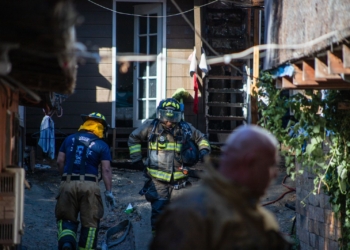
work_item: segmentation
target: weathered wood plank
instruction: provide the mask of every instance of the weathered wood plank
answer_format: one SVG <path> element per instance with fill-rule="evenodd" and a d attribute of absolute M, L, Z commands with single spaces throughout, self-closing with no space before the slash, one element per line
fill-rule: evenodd
<path fill-rule="evenodd" d="M 318 78 L 335 79 L 339 79 L 341 78 L 339 75 L 335 74 L 329 74 L 328 70 L 328 66 L 325 63 L 323 59 L 315 57 L 315 77 Z"/>
<path fill-rule="evenodd" d="M 188 77 L 190 76 L 186 77 L 167 77 L 167 89 L 171 90 L 175 90 L 179 88 L 192 89 L 193 89 L 193 81 L 192 77 Z"/>
<path fill-rule="evenodd" d="M 78 37 L 80 38 L 85 37 L 92 37 L 107 38 L 111 38 L 112 36 L 112 24 L 103 24 L 99 25 L 85 24 L 87 25 L 78 26 L 76 29 L 77 38 Z"/>
<path fill-rule="evenodd" d="M 293 84 L 296 85 L 318 85 L 318 83 L 314 80 L 303 80 L 303 72 L 300 66 L 296 64 L 293 64 L 294 69 Z"/>
<path fill-rule="evenodd" d="M 99 11 L 104 12 L 111 13 L 109 10 L 105 9 L 94 4 L 90 2 L 86 1 L 76 1 L 75 4 L 78 11 L 79 12 L 84 13 L 87 11 Z M 112 1 L 106 0 L 99 0 L 98 3 L 99 4 L 107 8 L 113 8 L 112 3 Z"/>
<path fill-rule="evenodd" d="M 88 77 L 86 76 L 95 77 L 102 76 L 107 77 L 111 77 L 112 75 L 112 64 L 110 63 L 106 63 L 104 64 L 91 64 L 81 65 L 78 67 L 77 74 L 78 77 Z"/>
<path fill-rule="evenodd" d="M 316 78 L 315 76 L 314 61 L 310 61 L 311 60 L 307 61 L 302 61 L 302 80 L 305 81 L 311 80 L 312 81 L 316 81 L 314 80 L 321 81 L 326 81 L 326 79 L 324 78 Z"/>
<path fill-rule="evenodd" d="M 174 49 L 193 49 L 194 43 L 194 38 L 190 38 L 192 39 L 167 39 L 167 48 Z"/>
<path fill-rule="evenodd" d="M 111 77 L 99 76 L 95 76 L 93 77 L 78 77 L 77 80 L 75 91 L 76 92 L 80 91 L 81 90 L 90 90 L 88 89 L 95 90 L 97 85 L 99 87 L 111 89 Z"/>
<path fill-rule="evenodd" d="M 112 37 L 103 38 L 95 37 L 80 37 L 79 40 L 81 42 L 86 46 L 88 51 L 92 51 L 92 52 L 104 50 L 111 50 L 112 44 Z"/>
<path fill-rule="evenodd" d="M 282 88 L 285 89 L 350 89 L 350 83 L 347 83 L 341 80 L 333 79 L 328 80 L 325 82 L 317 82 L 317 85 L 313 85 L 307 84 L 306 85 L 300 84 L 297 85 L 293 84 L 293 79 L 290 77 L 282 77 Z"/>
<path fill-rule="evenodd" d="M 189 39 L 193 38 L 193 30 L 186 24 L 184 25 L 171 26 L 167 26 L 167 39 Z"/>
<path fill-rule="evenodd" d="M 189 63 L 188 65 L 184 64 L 168 64 L 167 69 L 167 76 L 170 77 L 190 77 L 189 70 Z"/>
<path fill-rule="evenodd" d="M 98 89 L 98 88 L 94 90 L 79 90 L 78 93 L 75 93 L 70 96 L 68 100 L 72 103 L 80 102 L 93 103 L 110 102 L 111 100 L 111 90 L 109 89 Z"/>
<path fill-rule="evenodd" d="M 96 25 L 105 24 L 111 24 L 112 22 L 112 13 L 109 11 L 100 11 L 95 10 L 91 11 L 84 11 L 83 16 L 84 16 L 84 20 L 83 25 L 92 24 Z"/>
<path fill-rule="evenodd" d="M 340 54 L 340 56 L 335 54 L 330 51 L 327 51 L 327 59 L 328 69 L 328 73 L 333 74 L 350 74 L 350 68 L 345 68 L 343 64 L 343 60 L 342 59 Z"/>
<path fill-rule="evenodd" d="M 172 57 L 176 58 L 185 59 L 187 60 L 190 55 L 193 51 L 193 49 L 167 49 L 167 57 Z"/>
<path fill-rule="evenodd" d="M 349 47 L 344 44 L 342 47 L 343 59 L 343 63 L 345 68 L 350 68 L 350 51 Z"/>

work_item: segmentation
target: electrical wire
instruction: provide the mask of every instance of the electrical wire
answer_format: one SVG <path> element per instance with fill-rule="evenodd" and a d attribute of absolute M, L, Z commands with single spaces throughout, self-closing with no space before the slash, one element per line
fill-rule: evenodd
<path fill-rule="evenodd" d="M 201 35 L 195 28 L 192 24 L 184 14 L 181 14 L 182 16 L 183 18 L 195 33 L 201 40 L 209 49 L 211 51 L 216 55 L 219 56 L 220 54 L 210 46 L 210 45 Z M 175 1 L 176 0 L 171 0 L 171 1 L 178 10 L 181 13 L 181 9 L 177 4 Z M 235 69 L 240 73 L 243 74 L 243 73 L 240 69 L 233 65 L 229 63 L 226 64 L 228 64 Z"/>
<path fill-rule="evenodd" d="M 196 8 L 200 8 L 214 3 L 219 1 L 220 0 L 216 0 L 199 6 L 179 13 L 163 16 L 151 16 L 135 14 L 128 13 L 116 11 L 114 10 L 99 4 L 91 0 L 88 0 L 88 2 L 90 2 L 102 8 L 113 12 L 118 14 L 131 16 L 140 17 L 160 18 L 163 18 L 176 16 L 193 11 Z"/>

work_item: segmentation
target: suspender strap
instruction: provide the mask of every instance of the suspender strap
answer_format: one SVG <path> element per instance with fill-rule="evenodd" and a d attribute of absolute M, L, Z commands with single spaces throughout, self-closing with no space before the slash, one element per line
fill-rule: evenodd
<path fill-rule="evenodd" d="M 75 156 L 74 161 L 70 161 L 69 166 L 68 164 L 67 176 L 66 180 L 69 182 L 71 179 L 71 173 L 72 175 L 74 165 L 79 165 L 80 167 L 80 180 L 83 181 L 85 180 L 86 166 L 87 151 L 91 143 L 92 142 L 99 139 L 100 138 L 94 138 L 87 141 L 80 141 L 79 139 L 80 133 L 77 133 L 74 138 L 73 153 Z"/>

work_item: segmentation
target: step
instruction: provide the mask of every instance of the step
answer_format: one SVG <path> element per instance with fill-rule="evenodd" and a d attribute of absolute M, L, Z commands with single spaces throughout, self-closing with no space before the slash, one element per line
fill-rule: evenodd
<path fill-rule="evenodd" d="M 210 88 L 206 90 L 210 93 L 236 93 L 240 94 L 244 92 L 243 89 L 238 89 L 228 88 L 218 89 Z"/>
<path fill-rule="evenodd" d="M 244 78 L 241 76 L 235 76 L 219 75 L 210 75 L 206 77 L 208 78 L 206 79 L 221 80 L 241 80 Z"/>
<path fill-rule="evenodd" d="M 242 116 L 216 116 L 206 115 L 206 118 L 209 120 L 232 120 L 230 121 L 237 120 L 246 120 L 246 118 Z"/>
<path fill-rule="evenodd" d="M 237 103 L 221 102 L 209 102 L 208 101 L 207 106 L 218 107 L 244 107 L 248 105 L 245 103 Z"/>

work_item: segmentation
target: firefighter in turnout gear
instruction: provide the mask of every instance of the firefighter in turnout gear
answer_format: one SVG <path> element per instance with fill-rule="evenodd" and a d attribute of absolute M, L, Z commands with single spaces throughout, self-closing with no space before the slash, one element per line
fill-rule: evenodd
<path fill-rule="evenodd" d="M 98 167 L 101 163 L 101 172 L 106 190 L 104 193 L 107 206 L 112 207 L 116 205 L 115 199 L 111 191 L 112 185 L 112 173 L 110 164 L 111 158 L 109 146 L 103 139 L 107 136 L 108 125 L 104 116 L 99 113 L 95 112 L 88 115 L 82 115 L 83 123 L 75 134 L 68 136 L 61 145 L 57 159 L 58 168 L 62 176 L 56 207 L 55 212 L 58 230 L 58 250 L 76 250 L 78 241 L 78 249 L 96 249 L 99 223 L 104 211 L 98 180 Z M 78 218 L 78 214 L 80 214 L 81 227 L 79 240 L 77 236 L 77 231 L 79 223 Z"/>
<path fill-rule="evenodd" d="M 203 157 L 210 153 L 210 145 L 204 134 L 188 123 L 182 120 L 183 114 L 183 105 L 173 98 L 168 98 L 160 102 L 157 108 L 157 118 L 151 121 L 146 122 L 130 134 L 128 141 L 131 159 L 136 168 L 144 169 L 146 179 L 144 187 L 141 189 L 140 194 L 145 196 L 146 200 L 150 202 L 152 208 L 151 219 L 152 233 L 156 232 L 155 223 L 158 216 L 169 202 L 172 197 L 188 184 L 188 167 L 192 166 L 198 161 L 203 161 Z M 144 163 L 142 159 L 141 145 L 142 142 L 148 142 L 148 156 Z"/>

